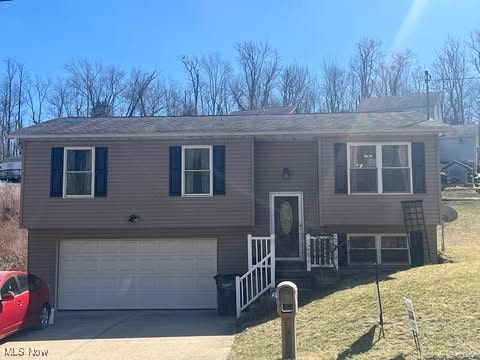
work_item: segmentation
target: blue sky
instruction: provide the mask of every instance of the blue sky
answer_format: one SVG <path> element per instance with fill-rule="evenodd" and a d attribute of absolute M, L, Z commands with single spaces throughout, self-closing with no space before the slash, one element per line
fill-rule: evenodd
<path fill-rule="evenodd" d="M 480 27 L 480 0 L 417 0 L 413 1 L 401 0 L 334 0 L 327 1 L 317 0 L 264 0 L 223 1 L 219 0 L 178 0 L 174 1 L 146 0 L 15 0 L 10 2 L 0 2 L 0 60 L 11 57 L 25 64 L 32 73 L 51 76 L 62 75 L 65 62 L 73 58 L 85 58 L 116 64 L 128 69 L 133 66 L 147 69 L 157 69 L 167 77 L 180 80 L 184 77 L 178 55 L 203 55 L 218 52 L 226 59 L 235 60 L 234 43 L 247 40 L 269 41 L 278 51 L 284 63 L 295 62 L 309 66 L 313 72 L 319 72 L 325 58 L 347 64 L 356 42 L 365 36 L 381 40 L 386 50 L 409 48 L 418 54 L 418 64 L 428 67 L 448 36 L 466 39 L 471 31 Z"/>

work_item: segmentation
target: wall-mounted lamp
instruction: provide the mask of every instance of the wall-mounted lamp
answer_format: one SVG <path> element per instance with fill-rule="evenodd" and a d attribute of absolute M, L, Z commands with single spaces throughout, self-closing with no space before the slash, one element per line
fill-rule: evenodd
<path fill-rule="evenodd" d="M 129 214 L 128 222 L 133 223 L 138 222 L 139 220 L 138 216 L 134 215 L 136 214 L 131 214 L 130 216 Z"/>
<path fill-rule="evenodd" d="M 289 179 L 290 174 L 289 173 L 289 169 L 287 168 L 283 168 L 282 173 L 282 179 L 287 180 L 285 179 Z"/>

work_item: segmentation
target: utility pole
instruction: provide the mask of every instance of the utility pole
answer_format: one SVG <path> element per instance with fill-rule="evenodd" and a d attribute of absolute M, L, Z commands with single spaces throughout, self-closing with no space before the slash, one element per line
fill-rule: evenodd
<path fill-rule="evenodd" d="M 425 72 L 426 94 L 427 108 L 427 119 L 428 121 L 430 117 L 430 113 L 429 96 L 429 81 L 431 81 L 431 76 L 428 71 L 427 69 Z"/>

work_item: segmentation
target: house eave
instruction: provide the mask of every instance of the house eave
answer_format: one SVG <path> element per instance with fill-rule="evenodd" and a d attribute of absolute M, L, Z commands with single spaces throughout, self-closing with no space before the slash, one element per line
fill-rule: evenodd
<path fill-rule="evenodd" d="M 73 134 L 22 134 L 9 136 L 10 138 L 19 140 L 26 139 L 45 140 L 58 139 L 115 138 L 123 139 L 126 138 L 198 138 L 240 137 L 271 136 L 303 136 L 334 136 L 357 135 L 381 135 L 404 134 L 439 134 L 447 130 L 447 128 L 439 127 L 422 129 L 416 128 L 385 129 L 377 130 L 367 129 L 369 130 L 361 130 L 355 129 L 340 131 L 323 131 L 319 132 L 309 131 L 287 131 L 249 132 L 235 132 L 237 133 L 227 132 L 197 133 L 196 132 L 186 133 L 185 132 L 179 133 L 95 133 Z"/>

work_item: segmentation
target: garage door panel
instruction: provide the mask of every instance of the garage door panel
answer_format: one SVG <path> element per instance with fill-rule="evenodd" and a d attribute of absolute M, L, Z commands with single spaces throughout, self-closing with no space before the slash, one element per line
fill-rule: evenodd
<path fill-rule="evenodd" d="M 82 241 L 66 240 L 60 242 L 58 305 L 59 309 L 131 309 L 151 308 L 168 309 L 195 308 L 216 308 L 216 289 L 213 277 L 216 273 L 216 239 L 169 239 L 167 240 L 98 240 Z"/>

